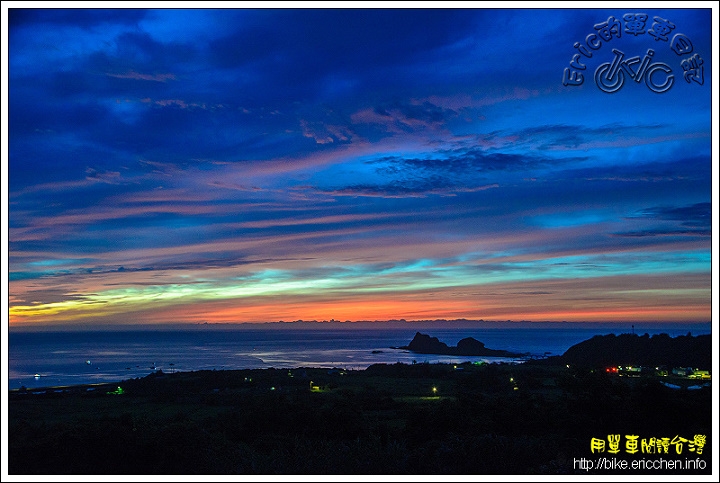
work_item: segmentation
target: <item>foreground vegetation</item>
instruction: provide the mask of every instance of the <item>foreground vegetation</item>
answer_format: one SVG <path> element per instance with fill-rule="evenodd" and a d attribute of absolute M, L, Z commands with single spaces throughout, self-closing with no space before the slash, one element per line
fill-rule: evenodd
<path fill-rule="evenodd" d="M 642 438 L 708 435 L 702 456 L 707 474 L 711 469 L 711 388 L 674 390 L 662 385 L 656 377 L 622 378 L 597 370 L 525 363 L 517 365 L 495 364 L 476 365 L 416 364 L 375 365 L 363 371 L 316 369 L 279 369 L 161 373 L 108 386 L 84 386 L 32 392 L 11 391 L 9 402 L 9 474 L 542 474 L 587 473 L 573 465 L 573 459 L 597 457 L 590 449 L 591 438 L 607 438 L 608 434 L 638 435 Z M 673 383 L 685 387 L 690 384 L 677 378 Z M 697 456 L 686 449 L 681 458 Z M 622 453 L 617 455 L 630 460 L 633 455 Z"/>

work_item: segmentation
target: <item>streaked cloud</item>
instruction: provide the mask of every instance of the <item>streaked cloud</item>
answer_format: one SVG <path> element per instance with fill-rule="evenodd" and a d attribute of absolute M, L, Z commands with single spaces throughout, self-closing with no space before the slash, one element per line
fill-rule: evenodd
<path fill-rule="evenodd" d="M 574 55 L 573 43 L 610 15 L 621 17 L 623 9 L 39 9 L 11 9 L 9 17 L 8 149 L 10 324 L 219 322 L 313 319 L 465 318 L 547 320 L 704 320 L 710 318 L 712 137 L 710 124 L 711 86 L 679 82 L 661 97 L 639 83 L 608 96 L 587 81 L 581 89 L 561 86 L 562 69 Z M 684 28 L 700 55 L 711 55 L 711 16 L 703 9 L 648 9 Z M 617 44 L 631 55 L 650 47 L 638 39 L 621 38 Z M 590 69 L 609 59 L 607 51 L 599 50 Z"/>

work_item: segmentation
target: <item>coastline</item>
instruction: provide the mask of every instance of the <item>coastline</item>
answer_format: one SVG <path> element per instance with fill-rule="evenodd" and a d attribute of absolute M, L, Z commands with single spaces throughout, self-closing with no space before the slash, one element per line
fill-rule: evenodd
<path fill-rule="evenodd" d="M 160 373 L 118 383 L 75 387 L 24 393 L 12 391 L 9 398 L 10 474 L 245 474 L 249 475 L 380 474 L 394 475 L 525 474 L 589 474 L 573 466 L 573 458 L 592 457 L 589 442 L 615 427 L 644 438 L 677 435 L 692 439 L 695 434 L 706 435 L 708 443 L 699 459 L 704 466 L 689 472 L 665 471 L 657 474 L 708 474 L 711 468 L 712 420 L 712 389 L 672 390 L 653 377 L 628 378 L 557 365 L 509 364 L 417 364 L 378 364 L 361 371 L 319 368 L 233 370 Z M 622 454 L 626 459 L 639 459 L 645 455 Z M 521 417 L 530 411 L 543 417 Z M 637 401 L 653 401 L 648 407 Z"/>
<path fill-rule="evenodd" d="M 13 333 L 9 340 L 9 388 L 70 385 L 109 382 L 148 375 L 156 367 L 166 372 L 281 367 L 342 367 L 348 369 L 362 369 L 376 363 L 448 362 L 455 363 L 499 360 L 491 357 L 421 354 L 388 349 L 407 345 L 417 331 L 411 328 L 380 330 L 373 329 L 309 330 L 216 330 L 156 331 Z M 465 337 L 472 337 L 492 348 L 523 354 L 530 353 L 533 358 L 560 355 L 573 345 L 605 332 L 588 328 L 578 329 L 449 329 L 427 332 L 452 346 Z M 665 333 L 664 326 L 651 331 L 651 335 Z M 689 331 L 667 331 L 674 335 L 684 335 Z M 500 361 L 511 362 L 514 358 L 501 358 Z"/>

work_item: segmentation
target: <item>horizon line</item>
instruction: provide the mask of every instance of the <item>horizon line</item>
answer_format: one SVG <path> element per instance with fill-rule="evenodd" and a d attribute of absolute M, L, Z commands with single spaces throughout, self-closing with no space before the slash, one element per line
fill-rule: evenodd
<path fill-rule="evenodd" d="M 8 324 L 8 330 L 17 332 L 30 331 L 72 331 L 143 330 L 158 330 L 174 328 L 198 329 L 203 328 L 265 328 L 272 329 L 293 328 L 302 329 L 325 328 L 331 325 L 335 328 L 352 326 L 366 328 L 377 325 L 390 326 L 394 328 L 401 328 L 422 325 L 433 325 L 437 328 L 464 328 L 457 326 L 482 325 L 486 328 L 565 328 L 620 327 L 625 326 L 628 330 L 669 327 L 705 327 L 712 332 L 712 321 L 575 321 L 493 320 L 460 318 L 458 319 L 418 319 L 414 320 L 400 319 L 342 321 L 333 319 L 327 320 L 308 320 L 300 319 L 289 321 L 284 320 L 260 322 L 174 322 L 138 323 L 58 324 L 47 323 L 39 324 L 26 324 L 18 325 Z"/>

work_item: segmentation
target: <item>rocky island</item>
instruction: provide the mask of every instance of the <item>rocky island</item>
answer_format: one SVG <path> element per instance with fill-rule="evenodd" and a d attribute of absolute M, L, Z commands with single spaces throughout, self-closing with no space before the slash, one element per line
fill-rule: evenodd
<path fill-rule="evenodd" d="M 460 340 L 456 347 L 450 347 L 445 342 L 440 342 L 438 338 L 417 332 L 409 345 L 400 347 L 393 347 L 396 349 L 402 349 L 423 354 L 466 356 L 499 357 L 522 357 L 526 355 L 507 351 L 486 348 L 484 343 L 470 337 Z"/>

